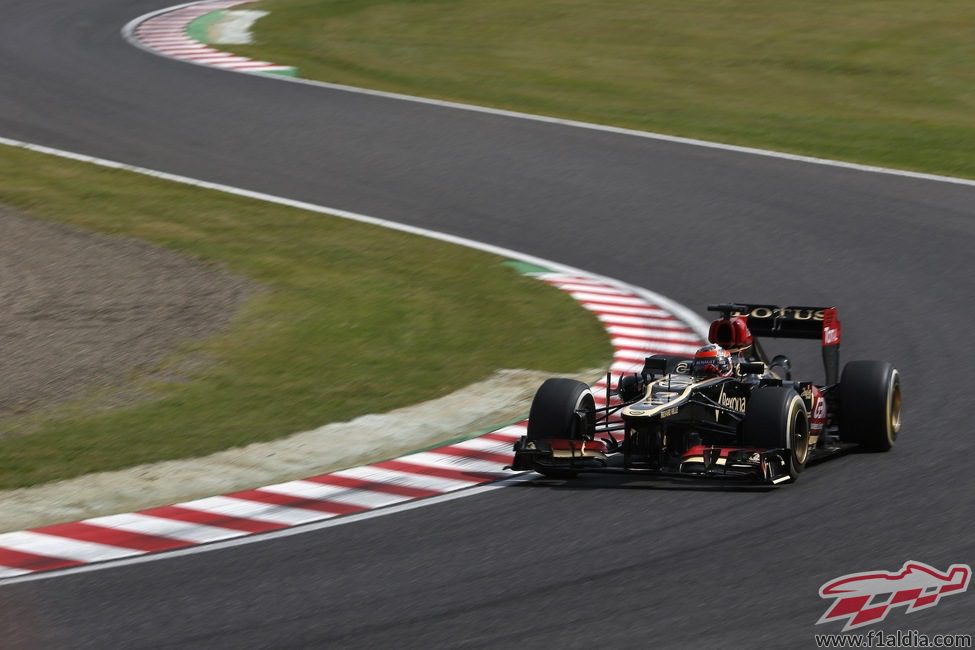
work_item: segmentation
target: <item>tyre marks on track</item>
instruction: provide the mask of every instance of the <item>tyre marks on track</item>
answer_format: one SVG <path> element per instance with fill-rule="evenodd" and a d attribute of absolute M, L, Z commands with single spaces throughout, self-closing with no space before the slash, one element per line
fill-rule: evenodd
<path fill-rule="evenodd" d="M 273 485 L 190 501 L 185 503 L 0 534 L 0 579 L 167 551 L 269 532 L 446 494 L 499 480 L 512 474 L 503 468 L 512 461 L 512 445 L 526 432 L 526 420 L 468 440 L 368 465 Z M 597 316 L 609 335 L 615 352 L 608 379 L 614 384 L 620 375 L 640 368 L 646 355 L 657 353 L 690 354 L 702 343 L 690 325 L 663 307 L 653 304 L 631 289 L 611 281 L 578 274 L 543 272 L 531 274 L 566 292 Z M 606 404 L 606 377 L 592 385 L 598 407 Z"/>

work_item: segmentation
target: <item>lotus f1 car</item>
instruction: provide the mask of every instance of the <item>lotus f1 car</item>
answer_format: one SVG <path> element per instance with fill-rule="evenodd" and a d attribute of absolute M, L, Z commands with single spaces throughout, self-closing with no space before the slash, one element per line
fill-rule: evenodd
<path fill-rule="evenodd" d="M 851 361 L 839 376 L 840 322 L 835 307 L 782 307 L 760 304 L 720 304 L 707 307 L 721 316 L 710 327 L 710 343 L 694 359 L 661 354 L 647 357 L 641 372 L 621 375 L 614 390 L 608 376 L 604 404 L 598 407 L 591 386 L 568 378 L 547 379 L 535 393 L 526 434 L 514 446 L 513 470 L 533 470 L 550 477 L 571 478 L 580 472 L 607 469 L 677 477 L 737 479 L 768 485 L 795 481 L 808 463 L 857 447 L 873 451 L 888 451 L 894 444 L 901 426 L 901 386 L 898 372 L 889 361 Z M 787 356 L 767 357 L 759 338 L 815 339 L 821 341 L 826 383 L 795 380 Z"/>

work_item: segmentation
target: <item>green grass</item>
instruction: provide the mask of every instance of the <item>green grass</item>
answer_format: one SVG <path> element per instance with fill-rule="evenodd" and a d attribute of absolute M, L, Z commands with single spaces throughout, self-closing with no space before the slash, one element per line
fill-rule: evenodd
<path fill-rule="evenodd" d="M 181 381 L 167 383 L 151 379 L 153 368 L 130 379 L 152 398 L 123 409 L 95 408 L 101 396 L 90 397 L 40 413 L 3 421 L 0 442 L 0 488 L 10 488 L 159 460 L 197 456 L 369 413 L 380 412 L 432 398 L 485 378 L 498 368 L 517 367 L 569 372 L 605 364 L 612 352 L 599 323 L 565 294 L 505 266 L 501 258 L 440 242 L 340 219 L 0 146 L 0 202 L 37 216 L 100 232 L 143 239 L 222 266 L 262 285 L 240 310 L 229 331 L 178 351 L 161 366 L 182 368 L 188 356 L 210 362 Z"/>
<path fill-rule="evenodd" d="M 302 76 L 323 80 L 786 151 L 975 178 L 975 3 L 965 0 L 922 3 L 906 0 L 849 0 L 845 2 L 758 0 L 373 0 L 264 0 L 253 5 L 272 13 L 256 23 L 256 45 L 233 47 L 236 51 L 265 60 L 298 66 Z"/>

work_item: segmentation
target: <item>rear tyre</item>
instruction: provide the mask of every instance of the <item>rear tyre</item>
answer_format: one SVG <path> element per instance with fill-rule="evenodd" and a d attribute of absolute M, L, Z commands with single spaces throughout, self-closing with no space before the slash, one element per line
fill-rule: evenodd
<path fill-rule="evenodd" d="M 899 373 L 888 361 L 853 361 L 845 364 L 839 387 L 839 430 L 842 441 L 858 443 L 868 451 L 889 451 L 894 444 L 901 428 L 901 389 Z"/>
<path fill-rule="evenodd" d="M 530 411 L 527 432 L 527 439 L 532 440 L 556 438 L 573 440 L 592 439 L 595 435 L 595 404 L 592 392 L 588 385 L 575 380 L 562 378 L 553 378 L 545 381 L 535 394 Z M 534 468 L 541 474 L 555 478 L 571 478 L 577 474 L 575 470 L 540 467 Z"/>
<path fill-rule="evenodd" d="M 776 386 L 757 387 L 753 392 L 748 402 L 743 425 L 743 441 L 745 445 L 780 451 L 787 472 L 791 480 L 795 481 L 804 468 L 809 457 L 809 424 L 808 413 L 800 395 L 792 388 Z"/>

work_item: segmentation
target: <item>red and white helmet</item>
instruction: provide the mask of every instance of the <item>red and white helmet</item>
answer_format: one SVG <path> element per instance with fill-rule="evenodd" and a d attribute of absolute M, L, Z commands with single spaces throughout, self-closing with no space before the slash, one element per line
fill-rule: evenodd
<path fill-rule="evenodd" d="M 692 365 L 692 375 L 697 378 L 705 378 L 731 376 L 733 369 L 730 354 L 717 344 L 709 344 L 697 350 Z"/>

